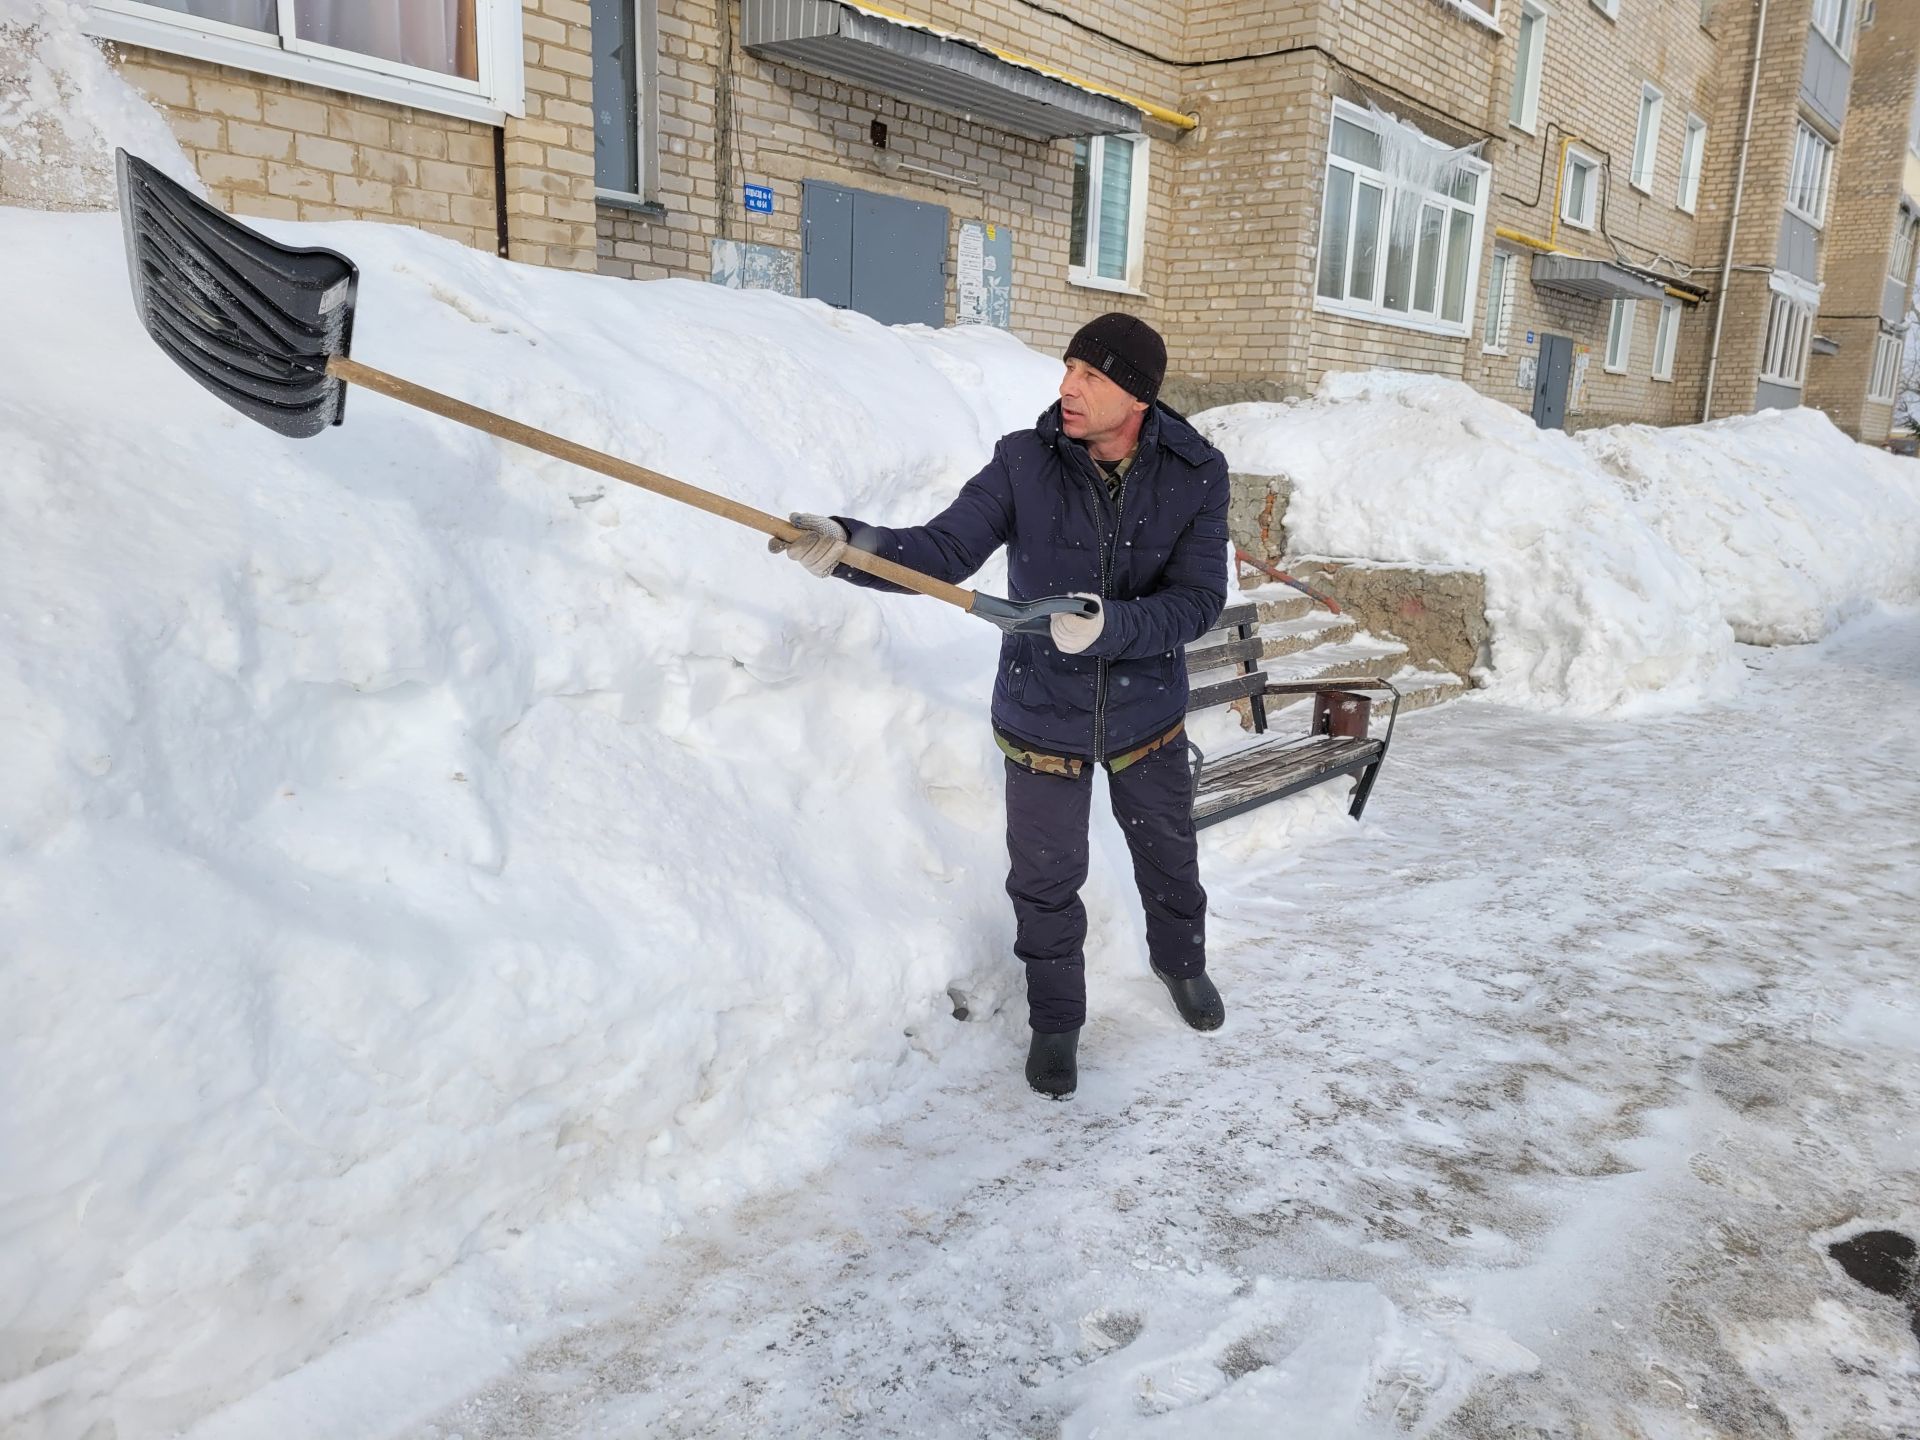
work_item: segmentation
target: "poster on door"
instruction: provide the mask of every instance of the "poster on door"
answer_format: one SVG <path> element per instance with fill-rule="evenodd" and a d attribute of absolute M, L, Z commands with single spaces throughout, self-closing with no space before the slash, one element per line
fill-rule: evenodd
<path fill-rule="evenodd" d="M 1531 393 L 1535 388 L 1537 379 L 1538 356 L 1531 354 L 1521 356 L 1517 364 L 1516 377 L 1517 388 L 1522 391 Z"/>
<path fill-rule="evenodd" d="M 965 221 L 959 231 L 956 282 L 956 318 L 958 324 L 986 324 L 1007 330 L 1011 323 L 1011 231 L 996 223 Z"/>

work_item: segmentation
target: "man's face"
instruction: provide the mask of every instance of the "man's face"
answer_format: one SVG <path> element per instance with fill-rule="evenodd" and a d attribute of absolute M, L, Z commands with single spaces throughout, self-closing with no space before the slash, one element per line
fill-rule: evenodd
<path fill-rule="evenodd" d="M 1095 368 L 1078 359 L 1069 359 L 1059 389 L 1063 429 L 1068 438 L 1096 445 L 1123 433 L 1133 418 L 1144 413 L 1147 406 Z"/>

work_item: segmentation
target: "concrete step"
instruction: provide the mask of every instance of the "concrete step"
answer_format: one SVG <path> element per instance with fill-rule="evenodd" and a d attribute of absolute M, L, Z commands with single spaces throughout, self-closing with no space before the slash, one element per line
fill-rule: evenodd
<path fill-rule="evenodd" d="M 1269 660 L 1323 646 L 1345 643 L 1357 637 L 1361 632 L 1357 622 L 1332 615 L 1322 609 L 1299 617 L 1264 621 L 1255 631 L 1262 644 L 1262 656 Z"/>
<path fill-rule="evenodd" d="M 1426 668 L 1407 667 L 1388 677 L 1401 692 L 1400 715 L 1437 705 L 1471 692 L 1474 687 L 1470 681 L 1448 672 Z"/>

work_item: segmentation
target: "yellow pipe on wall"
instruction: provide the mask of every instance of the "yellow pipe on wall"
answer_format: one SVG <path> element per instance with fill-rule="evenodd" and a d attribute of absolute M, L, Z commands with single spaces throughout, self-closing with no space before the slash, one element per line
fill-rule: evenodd
<path fill-rule="evenodd" d="M 1086 90 L 1118 100 L 1165 124 L 1183 130 L 1193 130 L 1199 123 L 1196 118 L 1046 64 L 1038 62 L 969 37 L 959 36 L 965 43 L 986 51 L 1005 62 L 1051 76 Z M 871 3 L 867 0 L 837 0 L 849 8 L 874 17 L 944 34 L 939 27 L 892 9 Z"/>

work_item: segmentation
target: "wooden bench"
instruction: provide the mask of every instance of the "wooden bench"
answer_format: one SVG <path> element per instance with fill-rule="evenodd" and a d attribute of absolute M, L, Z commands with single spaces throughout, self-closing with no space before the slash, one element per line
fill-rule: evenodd
<path fill-rule="evenodd" d="M 1270 802 L 1342 776 L 1356 776 L 1349 813 L 1360 819 L 1391 740 L 1400 698 L 1399 691 L 1386 679 L 1359 677 L 1274 683 L 1260 667 L 1262 644 L 1257 634 L 1258 608 L 1252 601 L 1227 605 L 1214 629 L 1186 651 L 1189 679 L 1234 666 L 1238 674 L 1192 687 L 1187 714 L 1248 700 L 1254 732 L 1263 738 L 1210 760 L 1189 737 L 1193 783 L 1192 815 L 1199 829 Z M 1311 725 L 1306 735 L 1283 738 L 1266 734 L 1268 697 L 1314 695 Z M 1371 701 L 1364 691 L 1388 692 L 1393 697 L 1385 736 L 1369 736 Z"/>

